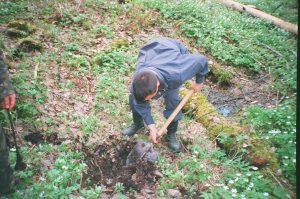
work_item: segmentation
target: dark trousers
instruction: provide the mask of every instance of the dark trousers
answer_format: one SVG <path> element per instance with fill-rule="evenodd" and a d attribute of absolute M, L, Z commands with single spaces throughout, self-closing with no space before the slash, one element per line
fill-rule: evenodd
<path fill-rule="evenodd" d="M 9 157 L 9 150 L 7 146 L 6 139 L 6 137 L 4 133 L 2 128 L 0 126 L 0 196 L 2 196 L 9 193 L 11 191 L 12 187 L 13 175 L 13 171 L 11 167 L 10 168 Z"/>

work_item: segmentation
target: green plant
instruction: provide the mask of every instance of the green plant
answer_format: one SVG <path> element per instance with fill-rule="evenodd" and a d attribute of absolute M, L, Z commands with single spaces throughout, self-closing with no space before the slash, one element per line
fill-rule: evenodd
<path fill-rule="evenodd" d="M 17 15 L 20 15 L 24 13 L 26 9 L 27 5 L 27 1 L 19 0 L 21 1 L 0 1 L 0 24 L 8 22 L 11 19 Z"/>
<path fill-rule="evenodd" d="M 115 185 L 115 191 L 116 193 L 120 193 L 124 192 L 124 188 L 125 190 L 123 183 L 117 182 Z"/>
<path fill-rule="evenodd" d="M 91 188 L 87 189 L 85 188 L 80 190 L 81 195 L 84 197 L 92 199 L 98 199 L 102 192 L 102 188 L 99 186 L 94 187 L 96 188 Z"/>
<path fill-rule="evenodd" d="M 252 106 L 247 109 L 245 114 L 247 119 L 244 122 L 251 125 L 251 126 L 257 133 L 261 138 L 266 140 L 272 143 L 275 149 L 275 152 L 281 161 L 282 169 L 284 175 L 295 185 L 296 180 L 295 176 L 296 170 L 296 151 L 295 147 L 296 139 L 296 103 L 295 99 L 288 99 L 279 105 L 278 108 L 271 109 L 258 106 Z"/>
<path fill-rule="evenodd" d="M 113 32 L 110 26 L 101 24 L 99 25 L 97 25 L 93 27 L 90 31 L 92 32 L 90 33 L 96 34 L 100 34 L 108 38 L 112 38 L 114 33 Z"/>
<path fill-rule="evenodd" d="M 82 125 L 82 129 L 84 134 L 87 135 L 91 133 L 95 132 L 95 131 L 97 127 L 98 118 L 96 116 L 92 115 L 87 115 L 89 116 L 82 117 L 81 121 L 80 121 Z"/>

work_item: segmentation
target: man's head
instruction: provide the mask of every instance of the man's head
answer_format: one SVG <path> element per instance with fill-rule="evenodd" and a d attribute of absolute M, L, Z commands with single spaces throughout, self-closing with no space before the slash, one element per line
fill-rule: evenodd
<path fill-rule="evenodd" d="M 149 100 L 155 96 L 158 90 L 160 83 L 156 75 L 151 71 L 146 70 L 144 71 L 139 72 L 134 76 L 133 81 L 133 93 L 137 101 L 141 102 L 147 100 Z"/>

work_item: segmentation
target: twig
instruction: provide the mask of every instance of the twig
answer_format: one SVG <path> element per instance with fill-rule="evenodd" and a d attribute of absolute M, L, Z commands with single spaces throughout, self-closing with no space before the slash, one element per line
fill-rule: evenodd
<path fill-rule="evenodd" d="M 81 172 L 80 182 L 80 186 L 79 187 L 81 188 L 82 181 L 83 175 Z"/>
<path fill-rule="evenodd" d="M 297 59 L 297 53 L 294 51 L 290 50 L 288 51 L 292 52 L 292 53 Z"/>
<path fill-rule="evenodd" d="M 278 106 L 279 95 L 279 91 L 277 91 L 276 104 L 276 109 Z"/>
<path fill-rule="evenodd" d="M 35 65 L 34 75 L 34 79 L 38 78 L 37 77 L 38 70 L 39 66 L 39 63 Z"/>
<path fill-rule="evenodd" d="M 182 141 L 181 140 L 180 138 L 179 140 L 182 146 L 186 152 L 189 152 L 185 146 L 184 146 Z"/>
<path fill-rule="evenodd" d="M 281 187 L 283 188 L 282 184 L 280 182 L 273 174 L 270 170 L 271 169 L 267 168 L 268 171 L 275 180 L 280 186 Z"/>
<path fill-rule="evenodd" d="M 250 80 L 243 78 L 238 78 L 245 81 L 250 82 Z"/>
<path fill-rule="evenodd" d="M 265 44 L 261 43 L 262 46 L 268 49 L 279 56 L 283 56 L 283 55 L 274 49 L 269 46 Z"/>
<path fill-rule="evenodd" d="M 282 3 L 278 5 L 271 13 L 272 14 L 279 8 L 284 4 Z"/>

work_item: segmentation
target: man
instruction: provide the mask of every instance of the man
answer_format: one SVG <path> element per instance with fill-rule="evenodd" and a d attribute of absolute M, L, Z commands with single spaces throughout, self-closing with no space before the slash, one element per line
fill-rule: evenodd
<path fill-rule="evenodd" d="M 150 137 L 153 142 L 157 144 L 157 132 L 158 132 L 151 114 L 151 108 L 149 102 L 152 99 L 157 99 L 163 95 L 165 102 L 164 118 L 168 118 L 172 113 L 180 102 L 179 89 L 183 82 L 194 77 L 196 81 L 192 83 L 191 88 L 198 92 L 201 90 L 202 85 L 205 76 L 208 72 L 207 58 L 199 54 L 189 54 L 187 48 L 180 42 L 174 39 L 168 38 L 159 38 L 151 41 L 142 47 L 139 53 L 135 70 L 130 87 L 129 103 L 132 111 L 133 119 L 133 124 L 128 128 L 124 129 L 123 134 L 130 136 L 134 135 L 137 131 L 143 127 L 143 120 L 150 131 Z M 182 114 L 181 110 L 167 128 L 167 133 L 168 145 L 171 150 L 175 152 L 180 152 L 181 147 L 176 137 L 176 133 L 178 126 L 178 121 L 182 118 Z"/>
<path fill-rule="evenodd" d="M 0 183 L 0 196 L 7 194 L 12 190 L 14 181 L 13 172 L 12 168 L 10 166 L 8 157 L 9 153 L 9 151 L 6 142 L 6 138 L 2 128 L 0 126 L 0 174 L 1 178 Z M 5 109 L 10 109 L 14 108 L 16 95 L 14 90 L 12 86 L 11 80 L 8 74 L 8 70 L 4 62 L 4 55 L 2 50 L 0 48 L 0 96 L 1 106 Z"/>

